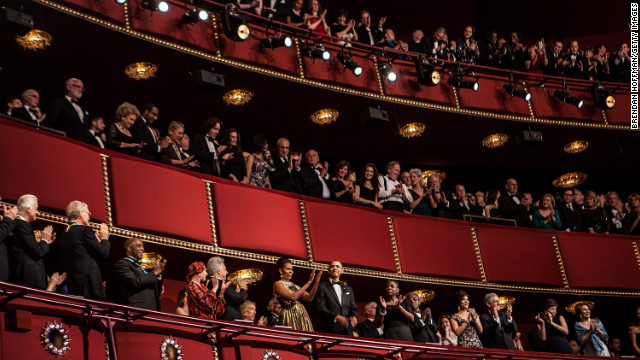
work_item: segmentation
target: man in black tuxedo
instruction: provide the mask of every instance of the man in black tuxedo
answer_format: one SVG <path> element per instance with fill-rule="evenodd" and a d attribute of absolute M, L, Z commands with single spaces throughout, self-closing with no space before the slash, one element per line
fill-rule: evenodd
<path fill-rule="evenodd" d="M 73 201 L 67 206 L 66 213 L 70 223 L 60 242 L 60 251 L 67 275 L 68 294 L 77 295 L 96 300 L 106 300 L 106 294 L 98 263 L 106 259 L 110 251 L 109 232 L 107 225 L 102 223 L 97 231 L 93 231 L 89 223 L 91 214 L 86 203 L 78 201 Z"/>
<path fill-rule="evenodd" d="M 518 227 L 532 227 L 532 223 L 529 223 L 524 217 L 524 210 L 520 201 L 521 196 L 518 192 L 518 188 L 519 186 L 517 180 L 513 178 L 507 179 L 505 184 L 506 194 L 498 198 L 498 205 L 503 218 L 508 219 L 514 219 Z"/>
<path fill-rule="evenodd" d="M 423 39 L 426 45 L 427 51 L 427 56 L 440 59 L 448 59 L 448 38 L 446 28 L 442 26 L 439 26 L 430 37 Z"/>
<path fill-rule="evenodd" d="M 89 132 L 89 136 L 87 138 L 87 143 L 101 148 L 106 148 L 106 137 L 104 132 L 105 126 L 103 118 L 95 115 L 88 116 L 88 121 L 90 125 L 88 132 Z"/>
<path fill-rule="evenodd" d="M 564 74 L 568 77 L 576 78 L 581 79 L 589 79 L 589 74 L 588 70 L 589 66 L 589 62 L 584 56 L 579 53 L 579 44 L 577 40 L 572 40 L 569 45 L 569 52 L 565 55 L 564 60 L 562 64 L 564 68 Z"/>
<path fill-rule="evenodd" d="M 564 57 L 562 53 L 563 47 L 563 42 L 560 40 L 555 40 L 553 44 L 551 51 L 546 51 L 546 56 L 548 60 L 548 64 L 543 70 L 545 74 L 557 76 L 564 76 Z"/>
<path fill-rule="evenodd" d="M 227 147 L 223 146 L 220 146 L 215 139 L 219 133 L 222 125 L 222 123 L 219 119 L 211 117 L 205 120 L 200 129 L 200 133 L 194 133 L 190 138 L 191 153 L 199 163 L 200 169 L 203 173 L 219 177 L 221 173 L 220 170 L 220 160 L 218 155 Z"/>
<path fill-rule="evenodd" d="M 534 211 L 533 201 L 531 193 L 527 192 L 521 194 L 520 199 L 520 205 L 522 210 L 516 218 L 516 222 L 519 226 L 523 226 L 533 228 L 533 224 L 532 220 Z"/>
<path fill-rule="evenodd" d="M 500 310 L 499 298 L 497 294 L 493 293 L 489 293 L 484 296 L 484 301 L 487 312 L 480 316 L 483 332 L 481 335 L 482 344 L 487 348 L 503 349 L 516 350 L 515 345 L 512 337 L 518 330 L 516 323 L 512 316 L 512 308 L 509 304 L 504 311 Z"/>
<path fill-rule="evenodd" d="M 618 51 L 614 55 L 610 57 L 609 61 L 610 71 L 610 81 L 630 83 L 631 77 L 631 60 L 629 48 L 629 44 L 625 42 L 620 43 Z"/>
<path fill-rule="evenodd" d="M 343 267 L 341 261 L 333 260 L 330 264 L 328 272 L 329 276 L 329 281 L 319 282 L 316 298 L 316 307 L 323 320 L 323 331 L 336 334 L 345 335 L 353 335 L 353 331 L 357 324 L 358 316 L 358 310 L 356 305 L 352 288 L 346 285 L 340 281 L 340 277 L 343 273 Z"/>
<path fill-rule="evenodd" d="M 382 338 L 383 332 L 382 328 L 376 327 L 375 323 L 375 319 L 377 308 L 377 302 L 370 302 L 365 305 L 365 310 L 366 320 L 362 322 L 357 324 L 356 331 L 360 337 L 377 338 Z"/>
<path fill-rule="evenodd" d="M 279 22 L 286 23 L 287 21 L 287 16 L 291 8 L 290 0 L 267 0 L 263 2 L 264 7 L 262 11 L 262 16 Z"/>
<path fill-rule="evenodd" d="M 85 89 L 82 80 L 75 78 L 70 78 L 65 83 L 65 97 L 55 99 L 50 103 L 47 115 L 47 124 L 54 128 L 65 132 L 67 137 L 76 140 L 86 142 L 88 135 L 88 111 L 83 107 L 78 102 L 82 96 Z"/>
<path fill-rule="evenodd" d="M 308 196 L 329 200 L 331 199 L 335 199 L 335 194 L 329 180 L 328 169 L 328 164 L 325 160 L 324 164 L 320 164 L 318 152 L 314 150 L 308 150 L 305 155 L 306 165 L 300 166 L 298 161 L 296 169 L 302 189 L 302 194 Z"/>
<path fill-rule="evenodd" d="M 386 16 L 380 19 L 378 28 L 372 32 L 371 25 L 371 13 L 367 10 L 362 10 L 360 14 L 360 23 L 356 26 L 355 30 L 357 34 L 358 38 L 358 42 L 368 45 L 373 46 L 377 46 L 378 42 L 382 41 L 383 33 L 383 25 L 386 20 Z"/>
<path fill-rule="evenodd" d="M 161 151 L 169 145 L 167 137 L 158 139 L 151 126 L 157 119 L 159 114 L 159 110 L 157 106 L 151 103 L 144 104 L 142 115 L 135 120 L 135 121 L 131 129 L 131 131 L 136 143 L 140 143 L 144 142 L 146 145 L 141 149 L 140 156 L 144 159 L 151 161 L 158 161 L 160 156 Z"/>
<path fill-rule="evenodd" d="M 420 309 L 420 299 L 418 295 L 413 292 L 411 292 L 406 295 L 402 306 L 414 315 L 414 319 L 413 323 L 409 323 L 410 328 L 415 342 L 426 343 L 439 343 L 437 336 L 437 327 L 432 318 L 431 309 L 427 307 L 423 310 Z"/>
<path fill-rule="evenodd" d="M 427 55 L 429 51 L 428 45 L 424 38 L 424 32 L 419 29 L 415 29 L 412 34 L 412 41 L 408 42 L 408 47 L 409 51 L 414 52 L 422 53 Z"/>
<path fill-rule="evenodd" d="M 39 106 L 40 98 L 39 94 L 36 90 L 32 89 L 27 89 L 22 94 L 22 99 L 23 106 L 14 108 L 12 110 L 11 116 L 24 121 L 32 123 L 38 125 L 43 125 L 46 115 L 41 113 Z"/>
<path fill-rule="evenodd" d="M 219 319 L 226 320 L 231 320 L 242 319 L 242 314 L 240 310 L 240 305 L 248 299 L 248 286 L 244 280 L 240 280 L 236 283 L 227 287 L 224 293 L 225 305 L 225 311 Z M 208 276 L 207 287 L 212 291 L 216 292 L 216 296 L 219 296 L 222 283 L 226 280 L 228 273 L 223 257 L 216 256 L 210 258 L 207 263 L 207 270 Z"/>
<path fill-rule="evenodd" d="M 562 230 L 576 232 L 595 232 L 588 218 L 580 206 L 574 202 L 574 189 L 565 189 L 563 193 L 563 200 L 558 203 L 557 208 L 562 225 Z"/>
<path fill-rule="evenodd" d="M 441 189 L 441 180 L 437 175 L 433 174 L 427 178 L 427 189 L 430 205 L 431 203 L 431 210 L 432 216 L 442 217 L 443 218 L 456 219 L 459 211 L 459 205 L 455 200 L 452 194 L 448 191 Z"/>
<path fill-rule="evenodd" d="M 125 242 L 125 246 L 126 257 L 115 262 L 113 276 L 113 280 L 116 302 L 127 305 L 153 310 L 161 311 L 161 302 L 160 297 L 162 293 L 163 282 L 162 275 L 166 265 L 166 258 L 156 262 L 154 267 L 150 270 L 146 270 L 141 266 L 141 262 L 144 251 L 144 244 L 140 239 L 134 238 L 130 238 Z"/>
<path fill-rule="evenodd" d="M 282 325 L 282 320 L 281 316 L 282 306 L 276 297 L 272 297 L 268 302 L 267 309 L 270 312 L 267 316 L 267 321 L 266 325 L 271 326 Z"/>
<path fill-rule="evenodd" d="M 13 235 L 9 240 L 10 248 L 10 255 L 13 271 L 13 281 L 18 284 L 38 288 L 43 290 L 47 288 L 47 282 L 45 269 L 43 258 L 49 251 L 49 245 L 55 241 L 55 234 L 51 225 L 47 226 L 40 233 L 40 239 L 37 238 L 30 223 L 37 219 L 38 211 L 38 199 L 33 195 L 22 195 L 18 200 L 17 205 L 18 213 L 16 217 Z"/>
<path fill-rule="evenodd" d="M 461 220 L 463 219 L 464 214 L 473 214 L 474 210 L 474 205 L 471 201 L 472 195 L 467 193 L 464 186 L 461 184 L 456 184 L 454 190 L 455 188 L 455 200 L 457 204 L 458 210 L 457 218 Z"/>
<path fill-rule="evenodd" d="M 16 225 L 15 220 L 18 214 L 17 207 L 2 205 L 3 211 L 3 215 L 0 222 L 0 280 L 5 282 L 10 280 L 9 261 L 7 246 L 7 241 L 12 233 Z"/>
<path fill-rule="evenodd" d="M 295 163 L 299 163 L 300 159 L 300 155 L 290 156 L 290 141 L 283 137 L 277 140 L 278 155 L 273 160 L 276 170 L 269 173 L 269 179 L 273 189 L 299 194 L 301 193 L 300 185 L 296 176 L 293 171 Z"/>

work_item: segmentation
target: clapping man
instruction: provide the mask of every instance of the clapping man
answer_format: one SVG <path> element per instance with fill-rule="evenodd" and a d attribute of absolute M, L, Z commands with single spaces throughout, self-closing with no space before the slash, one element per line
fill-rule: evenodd
<path fill-rule="evenodd" d="M 316 298 L 316 307 L 323 320 L 323 331 L 330 333 L 344 335 L 353 335 L 353 330 L 357 326 L 358 314 L 358 310 L 354 298 L 353 289 L 340 281 L 340 277 L 343 273 L 343 267 L 341 262 L 337 260 L 333 260 L 330 264 L 328 272 L 329 276 L 329 281 L 324 281 L 319 283 Z"/>
<path fill-rule="evenodd" d="M 515 350 L 515 345 L 512 337 L 518 330 L 517 325 L 512 316 L 512 308 L 509 304 L 504 311 L 500 311 L 500 303 L 498 295 L 494 293 L 487 293 L 484 298 L 484 303 L 487 311 L 480 316 L 483 332 L 481 336 L 482 344 L 488 348 Z"/>

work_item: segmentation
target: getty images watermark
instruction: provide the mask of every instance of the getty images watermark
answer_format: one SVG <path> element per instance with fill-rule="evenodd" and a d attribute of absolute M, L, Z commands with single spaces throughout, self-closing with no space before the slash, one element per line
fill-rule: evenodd
<path fill-rule="evenodd" d="M 630 19 L 631 41 L 630 47 L 631 81 L 631 119 L 630 125 L 631 129 L 638 129 L 638 3 L 631 3 L 630 12 Z"/>

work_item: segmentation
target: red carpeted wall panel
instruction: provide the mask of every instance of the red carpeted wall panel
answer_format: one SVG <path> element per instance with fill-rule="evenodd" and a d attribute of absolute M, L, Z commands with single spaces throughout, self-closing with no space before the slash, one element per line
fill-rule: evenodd
<path fill-rule="evenodd" d="M 620 236 L 595 235 L 572 233 L 558 233 L 559 244 L 570 286 L 577 288 L 617 288 L 640 289 L 640 270 L 637 258 L 634 253 L 633 241 L 638 241 L 638 237 Z"/>
<path fill-rule="evenodd" d="M 305 202 L 314 261 L 329 262 L 335 258 L 346 264 L 373 268 L 396 272 L 396 269 L 391 239 L 386 214 L 345 206 L 340 206 L 334 203 L 314 202 Z"/>
<path fill-rule="evenodd" d="M 346 69 L 340 61 L 338 61 L 337 56 L 340 50 L 328 45 L 324 46 L 331 52 L 331 60 L 325 61 L 316 59 L 315 61 L 303 56 L 305 78 L 325 82 L 336 83 L 342 86 L 359 89 L 371 93 L 379 93 L 380 89 L 373 60 L 363 51 L 354 50 L 350 53 L 354 61 L 364 69 L 360 76 L 355 76 L 350 70 Z M 346 54 L 350 54 L 347 50 Z"/>
<path fill-rule="evenodd" d="M 197 341 L 185 338 L 175 334 L 175 330 L 170 327 L 166 327 L 163 334 L 158 334 L 140 331 L 116 331 L 116 347 L 119 360 L 154 360 L 161 359 L 160 352 L 160 348 L 162 341 L 170 335 L 177 341 L 181 348 L 184 359 L 212 359 L 212 346 L 204 341 Z M 154 327 L 149 329 L 155 331 L 162 331 L 163 329 L 159 327 Z M 158 325 L 157 323 L 153 324 L 149 325 Z"/>
<path fill-rule="evenodd" d="M 394 217 L 393 221 L 402 271 L 408 274 L 451 277 L 477 280 L 481 280 L 481 275 L 477 261 L 469 224 L 465 223 L 428 218 L 400 217 Z"/>
<path fill-rule="evenodd" d="M 214 187 L 214 196 L 219 242 L 220 246 L 283 255 L 306 260 L 308 257 L 303 230 L 299 203 L 297 199 L 247 186 L 241 186 L 216 183 Z"/>
<path fill-rule="evenodd" d="M 606 111 L 607 118 L 609 123 L 612 124 L 631 125 L 631 98 L 630 94 L 613 93 L 616 99 L 616 106 L 612 109 Z"/>
<path fill-rule="evenodd" d="M 564 102 L 554 96 L 555 91 L 561 88 L 554 85 L 547 84 L 544 89 L 537 86 L 528 87 L 532 95 L 532 106 L 536 117 L 552 119 L 577 120 L 582 122 L 586 122 L 590 121 L 598 123 L 604 123 L 601 110 L 594 107 L 591 95 L 586 89 L 573 89 L 569 86 L 569 91 L 572 96 L 582 99 L 584 102 L 583 108 L 579 109 L 575 106 Z"/>
<path fill-rule="evenodd" d="M 431 87 L 419 84 L 414 63 L 407 61 L 395 61 L 393 64 L 394 71 L 398 74 L 398 80 L 394 83 L 383 81 L 385 88 L 385 94 L 389 96 L 408 97 L 421 101 L 425 101 L 433 103 L 437 103 L 452 107 L 456 106 L 454 94 L 447 86 L 439 85 Z M 440 70 L 441 80 L 441 84 L 446 84 L 449 76 Z"/>
<path fill-rule="evenodd" d="M 504 79 L 497 79 L 492 77 L 484 76 L 479 79 L 479 87 L 477 93 L 470 89 L 458 89 L 461 108 L 470 108 L 511 113 L 521 116 L 530 116 L 530 111 L 527 102 L 520 98 L 512 97 L 504 91 L 503 86 L 508 82 Z M 520 81 L 517 86 L 523 86 Z M 445 86 L 449 86 L 445 82 Z"/>
<path fill-rule="evenodd" d="M 205 183 L 200 179 L 180 172 L 167 170 L 165 167 L 138 160 L 127 159 L 119 157 L 111 157 L 110 162 L 112 181 L 111 187 L 115 217 L 114 222 L 117 226 L 154 232 L 166 233 L 181 238 L 186 238 L 207 244 L 212 244 Z"/>
<path fill-rule="evenodd" d="M 70 201 L 79 200 L 87 203 L 92 213 L 92 218 L 101 221 L 106 221 L 106 212 L 101 160 L 99 153 L 55 135 L 33 130 L 32 128 L 0 119 L 0 153 L 6 154 L 0 163 L 0 197 L 15 202 L 22 194 L 32 194 L 38 197 L 40 206 L 55 209 L 62 214 Z"/>
<path fill-rule="evenodd" d="M 552 239 L 553 232 L 539 230 L 506 228 L 495 226 L 478 226 L 477 235 L 486 275 L 488 282 L 496 282 L 525 283 L 548 285 L 563 287 L 563 282 L 561 272 L 557 259 Z"/>
<path fill-rule="evenodd" d="M 83 13 L 89 12 L 99 17 L 120 23 L 120 25 L 124 25 L 125 21 L 125 15 L 124 6 L 119 4 L 112 0 L 65 0 L 60 2 L 71 5 L 73 7 L 83 9 Z M 133 4 L 133 1 L 129 1 L 129 5 Z"/>

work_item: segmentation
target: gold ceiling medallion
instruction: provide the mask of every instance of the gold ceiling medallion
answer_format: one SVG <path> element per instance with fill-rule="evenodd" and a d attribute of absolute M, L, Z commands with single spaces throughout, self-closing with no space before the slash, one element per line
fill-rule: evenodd
<path fill-rule="evenodd" d="M 63 327 L 62 324 L 59 324 L 54 321 L 45 325 L 40 332 L 41 343 L 46 351 L 56 356 L 64 356 L 69 349 L 69 345 L 70 339 L 69 340 L 68 330 Z"/>
<path fill-rule="evenodd" d="M 146 270 L 151 270 L 155 267 L 156 263 L 157 263 L 163 260 L 163 256 L 160 254 L 153 252 L 145 252 L 142 256 L 141 263 L 141 267 Z"/>
<path fill-rule="evenodd" d="M 316 124 L 321 125 L 326 125 L 336 121 L 339 116 L 339 111 L 332 109 L 328 108 L 326 109 L 322 109 L 317 111 L 310 116 L 311 120 Z"/>
<path fill-rule="evenodd" d="M 567 144 L 564 146 L 564 150 L 566 153 L 573 154 L 579 153 L 587 149 L 589 145 L 588 141 L 581 140 L 577 140 Z"/>
<path fill-rule="evenodd" d="M 162 340 L 160 349 L 161 355 L 161 360 L 182 360 L 183 355 L 182 351 L 182 347 L 178 343 L 177 341 L 170 336 Z"/>
<path fill-rule="evenodd" d="M 248 90 L 244 89 L 235 89 L 231 90 L 224 94 L 223 99 L 228 105 L 234 105 L 236 106 L 243 105 L 250 101 L 253 97 L 254 93 Z"/>
<path fill-rule="evenodd" d="M 558 188 L 572 188 L 577 186 L 581 184 L 586 180 L 588 176 L 586 173 L 578 172 L 572 172 L 564 174 L 553 180 L 552 185 Z"/>
<path fill-rule="evenodd" d="M 236 271 L 228 275 L 228 280 L 232 281 L 236 285 L 240 280 L 244 280 L 247 284 L 251 284 L 261 280 L 263 273 L 262 269 L 256 268 L 252 268 L 246 269 Z"/>
<path fill-rule="evenodd" d="M 592 301 L 586 300 L 581 300 L 583 301 L 578 301 L 568 305 L 565 308 L 566 311 L 570 313 L 575 315 L 575 308 L 576 306 L 585 304 L 589 305 L 590 309 L 593 309 L 595 305 L 596 304 Z"/>
<path fill-rule="evenodd" d="M 417 137 L 421 136 L 424 132 L 425 128 L 425 124 L 418 122 L 412 122 L 414 123 L 409 123 L 400 128 L 399 133 L 402 136 L 406 138 L 410 138 Z"/>
<path fill-rule="evenodd" d="M 432 300 L 435 296 L 435 292 L 432 290 L 423 289 L 419 290 L 416 290 L 412 292 L 417 295 L 419 298 L 421 303 L 425 303 Z"/>
<path fill-rule="evenodd" d="M 128 77 L 132 79 L 139 80 L 148 79 L 155 76 L 156 71 L 158 70 L 158 66 L 149 62 L 136 62 L 138 63 L 133 63 L 129 65 L 125 68 L 125 72 Z"/>
<path fill-rule="evenodd" d="M 261 359 L 264 360 L 281 360 L 281 358 L 279 354 L 275 351 L 270 349 L 268 350 L 266 350 Z"/>
<path fill-rule="evenodd" d="M 503 146 L 508 140 L 509 139 L 507 135 L 502 133 L 495 133 L 497 134 L 492 134 L 484 138 L 482 141 L 483 146 L 489 148 L 495 148 Z"/>
<path fill-rule="evenodd" d="M 22 46 L 26 50 L 32 50 L 36 51 L 51 46 L 52 36 L 48 32 L 41 30 L 35 29 L 31 29 L 26 35 L 22 36 L 17 36 L 16 39 L 17 43 Z"/>
<path fill-rule="evenodd" d="M 501 296 L 500 295 L 499 300 L 500 309 L 504 309 L 509 305 L 513 305 L 513 302 L 514 304 L 516 300 L 515 297 L 507 296 Z"/>

